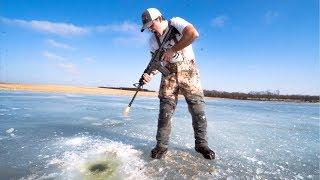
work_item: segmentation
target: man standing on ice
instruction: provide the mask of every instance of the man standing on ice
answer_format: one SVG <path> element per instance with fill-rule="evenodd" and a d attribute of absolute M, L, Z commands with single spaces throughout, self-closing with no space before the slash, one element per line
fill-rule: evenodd
<path fill-rule="evenodd" d="M 143 12 L 142 17 L 143 27 L 141 28 L 141 32 L 148 28 L 153 34 L 149 41 L 152 55 L 159 47 L 159 45 L 162 41 L 170 26 L 175 29 L 177 33 L 173 39 L 168 41 L 164 46 L 166 50 L 163 55 L 162 59 L 166 66 L 173 74 L 166 77 L 162 76 L 159 92 L 160 105 L 160 109 L 158 121 L 158 126 L 156 138 L 157 144 L 151 152 L 151 157 L 160 159 L 167 151 L 171 129 L 171 118 L 176 108 L 179 92 L 184 95 L 190 112 L 192 117 L 192 123 L 194 131 L 195 143 L 195 150 L 203 155 L 204 158 L 209 159 L 215 159 L 215 154 L 208 146 L 206 130 L 207 128 L 207 123 L 205 113 L 205 107 L 204 96 L 200 81 L 198 70 L 195 63 L 195 57 L 192 46 L 192 43 L 199 35 L 196 29 L 187 21 L 179 17 L 175 17 L 168 21 L 164 19 L 164 18 L 158 9 L 154 8 L 148 8 Z M 143 75 L 144 83 L 148 83 L 156 72 L 149 74 L 146 73 Z"/>

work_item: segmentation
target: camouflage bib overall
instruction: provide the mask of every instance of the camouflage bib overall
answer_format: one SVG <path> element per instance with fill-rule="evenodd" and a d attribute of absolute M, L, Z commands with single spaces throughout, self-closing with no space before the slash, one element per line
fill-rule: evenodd
<path fill-rule="evenodd" d="M 160 106 L 158 122 L 158 128 L 156 137 L 157 141 L 157 146 L 166 148 L 168 146 L 170 133 L 171 133 L 171 118 L 175 110 L 177 104 L 178 98 L 178 93 L 182 94 L 185 98 L 188 105 L 188 109 L 192 117 L 192 123 L 194 131 L 195 143 L 196 146 L 207 146 L 207 133 L 206 135 L 207 123 L 205 113 L 205 106 L 203 91 L 201 86 L 199 73 L 194 59 L 190 60 L 185 57 L 182 52 L 177 52 L 182 54 L 183 60 L 175 63 L 168 63 L 166 66 L 173 74 L 166 77 L 162 76 L 159 92 Z"/>

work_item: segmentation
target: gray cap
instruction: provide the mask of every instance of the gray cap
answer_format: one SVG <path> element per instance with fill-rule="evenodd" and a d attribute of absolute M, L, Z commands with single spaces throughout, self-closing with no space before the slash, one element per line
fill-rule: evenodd
<path fill-rule="evenodd" d="M 141 29 L 141 32 L 145 31 L 143 30 L 151 26 L 152 25 L 152 21 L 154 20 L 160 16 L 162 16 L 162 15 L 158 9 L 154 8 L 149 8 L 145 10 L 142 15 L 142 21 L 143 25 Z"/>

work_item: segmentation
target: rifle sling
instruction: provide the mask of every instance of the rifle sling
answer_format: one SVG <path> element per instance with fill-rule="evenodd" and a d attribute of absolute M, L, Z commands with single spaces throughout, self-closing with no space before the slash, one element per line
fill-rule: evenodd
<path fill-rule="evenodd" d="M 178 30 L 173 26 L 171 25 L 171 21 L 169 19 L 168 25 L 168 29 L 172 26 L 172 28 L 173 28 L 171 32 L 173 34 L 172 36 L 173 41 L 174 39 L 175 45 L 178 41 L 178 40 L 176 36 L 176 34 L 180 34 Z M 159 49 L 160 48 L 161 44 L 160 38 L 155 34 L 157 33 L 154 33 L 154 35 L 157 41 L 158 45 Z M 169 41 L 172 39 L 167 40 Z"/>

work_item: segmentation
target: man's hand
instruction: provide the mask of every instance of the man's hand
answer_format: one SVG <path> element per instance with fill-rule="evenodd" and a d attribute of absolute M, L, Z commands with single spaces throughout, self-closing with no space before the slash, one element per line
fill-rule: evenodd
<path fill-rule="evenodd" d="M 169 50 L 166 50 L 162 56 L 162 60 L 165 61 L 169 62 L 173 57 L 175 53 L 172 49 L 167 49 Z"/>
<path fill-rule="evenodd" d="M 146 73 L 144 73 L 143 76 L 143 83 L 146 84 L 150 82 L 152 77 L 153 76 Z"/>

